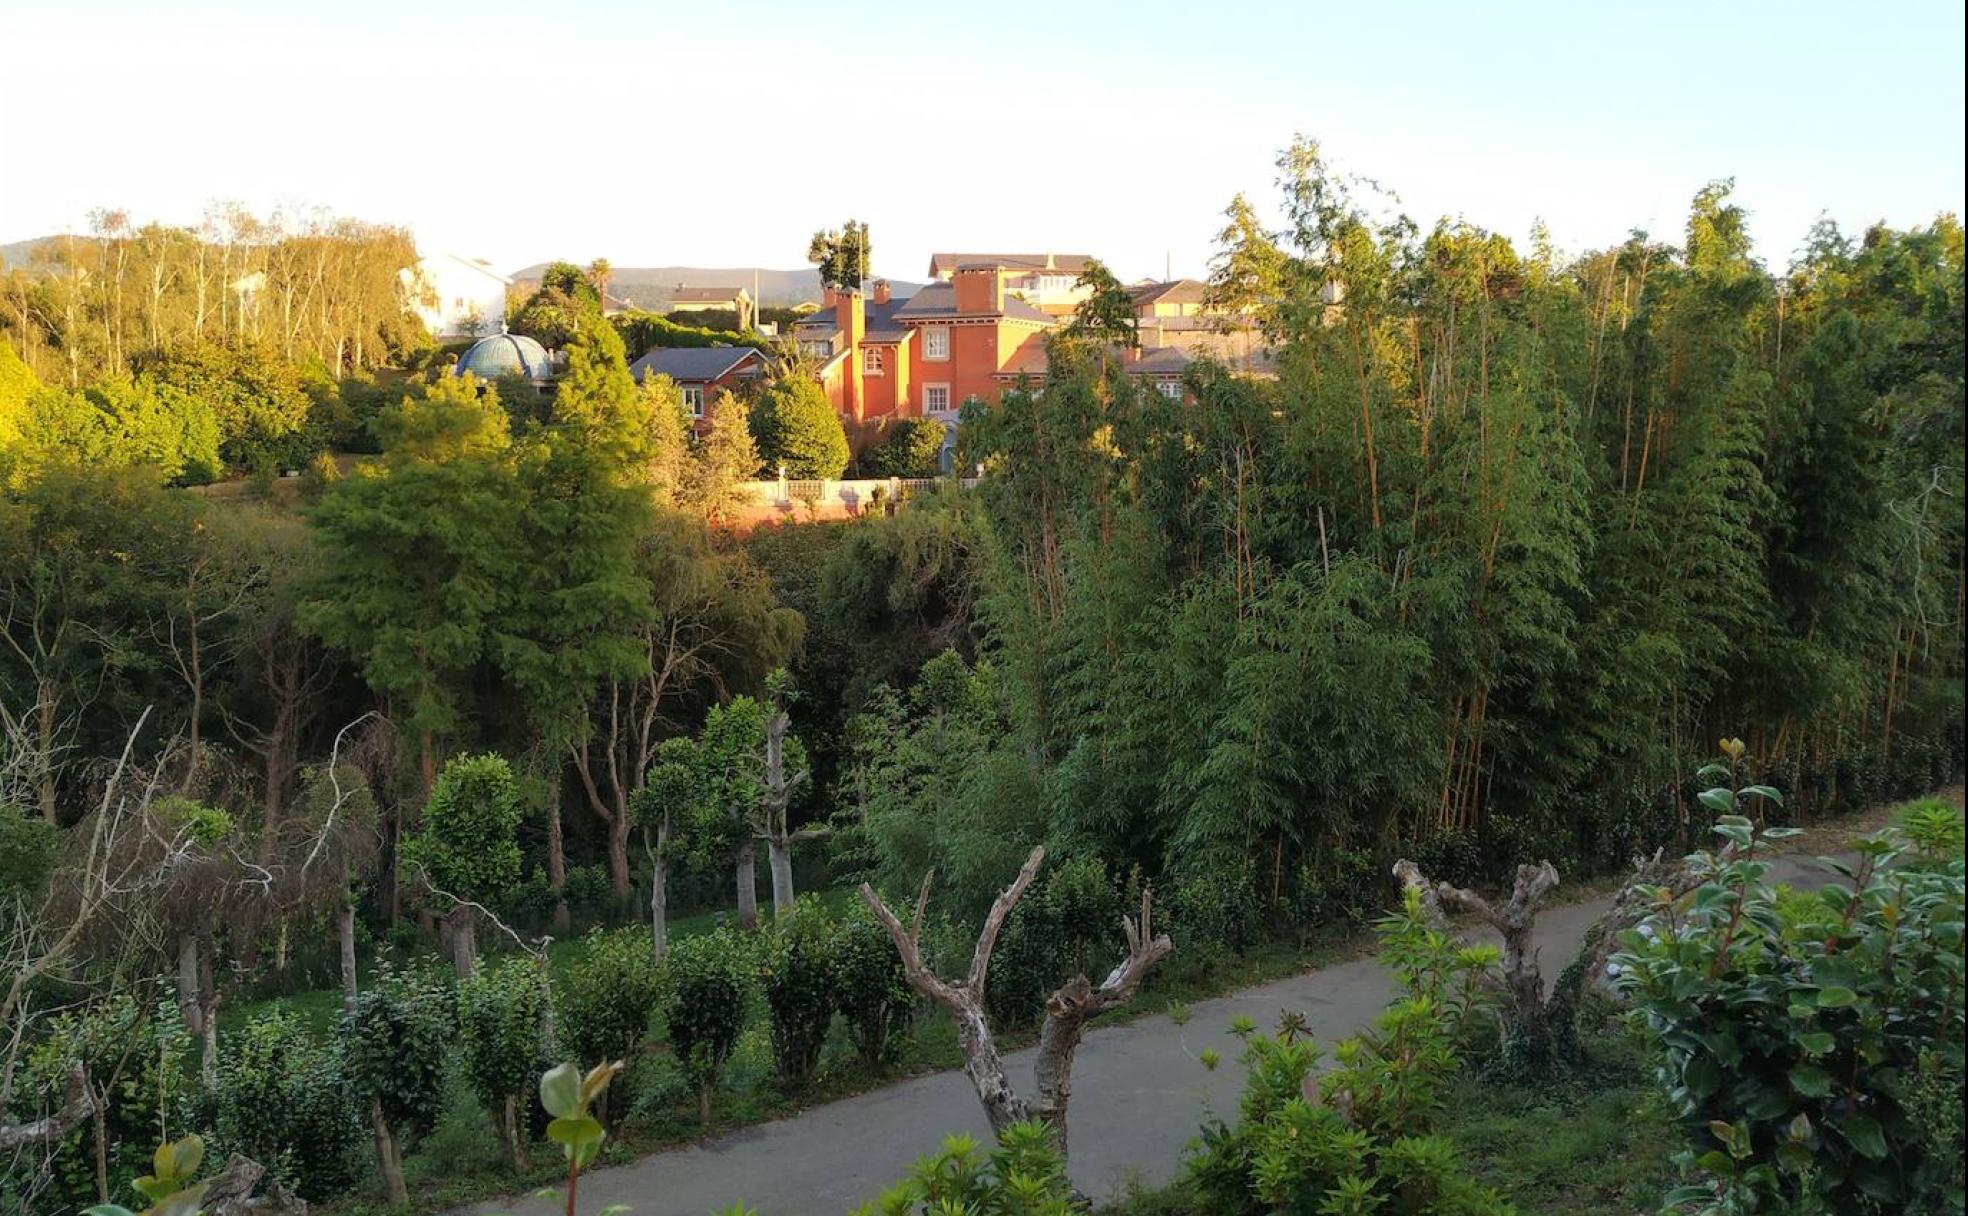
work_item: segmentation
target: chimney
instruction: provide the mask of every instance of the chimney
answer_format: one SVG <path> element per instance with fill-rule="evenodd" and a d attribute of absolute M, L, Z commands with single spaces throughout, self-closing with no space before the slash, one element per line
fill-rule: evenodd
<path fill-rule="evenodd" d="M 875 279 L 872 284 L 873 290 L 873 302 L 879 305 L 890 303 L 890 283 L 885 279 Z"/>
<path fill-rule="evenodd" d="M 842 335 L 842 347 L 847 356 L 844 372 L 845 404 L 851 417 L 857 422 L 863 419 L 865 410 L 861 343 L 865 334 L 865 307 L 860 291 L 843 288 L 836 293 L 836 323 Z"/>
<path fill-rule="evenodd" d="M 953 281 L 956 311 L 966 314 L 994 314 L 1002 312 L 1002 284 L 996 267 L 973 265 L 959 267 L 954 274 Z"/>
<path fill-rule="evenodd" d="M 1045 256 L 1044 269 L 1050 271 L 1056 269 L 1055 255 L 1049 252 Z"/>

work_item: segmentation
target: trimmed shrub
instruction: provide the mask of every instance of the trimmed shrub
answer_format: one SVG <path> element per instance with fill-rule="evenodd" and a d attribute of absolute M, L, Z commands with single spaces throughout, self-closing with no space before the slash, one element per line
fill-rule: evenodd
<path fill-rule="evenodd" d="M 915 1008 L 915 994 L 908 984 L 901 959 L 887 933 L 867 907 L 857 900 L 838 929 L 837 992 L 840 1011 L 850 1027 L 861 1062 L 878 1073 L 894 1065 L 900 1052 L 902 1034 Z"/>
<path fill-rule="evenodd" d="M 607 931 L 596 929 L 583 938 L 581 951 L 557 986 L 557 1030 L 564 1053 L 570 1053 L 585 1066 L 619 1058 L 632 1063 L 640 1054 L 661 989 L 661 968 L 652 960 L 647 936 L 636 930 Z"/>
<path fill-rule="evenodd" d="M 840 931 L 826 915 L 814 896 L 801 897 L 790 914 L 775 921 L 766 934 L 764 963 L 761 972 L 771 1023 L 770 1030 L 774 1061 L 782 1085 L 793 1088 L 804 1085 L 814 1074 L 840 997 Z"/>
<path fill-rule="evenodd" d="M 666 1005 L 666 1020 L 674 1055 L 698 1095 L 700 1121 L 709 1125 L 713 1090 L 744 1028 L 747 1009 L 753 994 L 751 943 L 727 927 L 685 938 L 673 944 L 668 960 L 669 998 Z"/>
<path fill-rule="evenodd" d="M 1117 947 L 1120 898 L 1098 858 L 1084 856 L 1067 861 L 1051 869 L 1037 889 L 1028 892 L 1007 919 L 990 962 L 986 993 L 987 1010 L 994 1021 L 1005 1026 L 1035 1022 L 1043 1012 L 1043 1002 L 1062 982 L 1081 972 L 1097 977 L 1101 961 Z"/>
<path fill-rule="evenodd" d="M 533 1080 L 548 1064 L 543 1022 L 548 1008 L 547 983 L 540 966 L 534 960 L 514 958 L 461 983 L 458 992 L 460 1062 L 465 1080 L 494 1120 L 515 1170 L 524 1169 L 525 1117 Z"/>
<path fill-rule="evenodd" d="M 254 1016 L 240 1032 L 225 1037 L 210 1094 L 214 1132 L 221 1147 L 253 1158 L 302 1197 L 314 1201 L 330 1198 L 351 1186 L 358 1177 L 359 1149 L 367 1133 L 361 1111 L 353 1100 L 335 1045 L 314 1035 L 299 1015 L 278 1010 Z"/>

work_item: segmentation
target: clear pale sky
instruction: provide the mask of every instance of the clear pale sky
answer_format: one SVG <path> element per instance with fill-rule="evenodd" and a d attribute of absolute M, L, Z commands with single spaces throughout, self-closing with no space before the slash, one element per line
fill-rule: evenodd
<path fill-rule="evenodd" d="M 355 0 L 241 3 L 0 0 L 0 243 L 85 226 L 91 207 L 125 207 L 135 219 L 193 223 L 210 200 L 237 199 L 259 210 L 313 208 L 411 227 L 422 248 L 487 258 L 504 271 L 552 257 L 642 265 L 801 267 L 809 234 L 851 216 L 872 224 L 877 274 L 919 279 L 933 249 L 1090 251 L 1127 279 L 1204 271 L 1224 204 L 1240 189 L 1269 204 L 1275 153 L 1298 131 L 1318 139 L 1341 169 L 1380 179 L 1422 223 L 1451 214 L 1520 239 L 1541 215 L 1566 251 L 1604 246 L 1637 226 L 1678 241 L 1688 198 L 1708 179 L 1734 175 L 1764 258 L 1780 267 L 1821 211 L 1852 228 L 1880 218 L 1902 227 L 1963 207 L 1963 7 L 1959 0 L 1898 0 L 1862 5 L 1722 0 L 1603 3 L 997 3 L 903 0 L 864 5 L 587 0 L 528 4 Z"/>

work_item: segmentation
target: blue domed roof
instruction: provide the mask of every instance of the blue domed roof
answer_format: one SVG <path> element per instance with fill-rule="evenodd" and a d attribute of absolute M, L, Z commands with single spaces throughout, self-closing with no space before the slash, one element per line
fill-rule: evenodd
<path fill-rule="evenodd" d="M 457 375 L 473 374 L 482 380 L 490 381 L 506 375 L 520 375 L 537 382 L 550 380 L 553 374 L 548 354 L 539 342 L 528 336 L 508 333 L 502 333 L 481 339 L 472 345 L 459 359 L 453 372 Z"/>

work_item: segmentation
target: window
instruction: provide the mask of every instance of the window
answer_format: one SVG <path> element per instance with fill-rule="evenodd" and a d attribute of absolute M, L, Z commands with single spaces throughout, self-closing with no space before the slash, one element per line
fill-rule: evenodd
<path fill-rule="evenodd" d="M 949 331 L 947 327 L 937 326 L 924 328 L 924 360 L 929 361 L 946 361 L 949 357 Z"/>
<path fill-rule="evenodd" d="M 1183 389 L 1180 381 L 1168 380 L 1157 381 L 1156 388 L 1164 396 L 1172 400 L 1181 400 L 1183 393 Z"/>
<path fill-rule="evenodd" d="M 830 358 L 833 353 L 831 340 L 821 339 L 819 340 L 808 340 L 801 343 L 802 351 L 809 356 L 825 359 Z"/>
<path fill-rule="evenodd" d="M 884 374 L 884 353 L 881 348 L 869 346 L 863 348 L 863 374 L 878 376 Z"/>
<path fill-rule="evenodd" d="M 702 386 L 684 386 L 681 390 L 683 402 L 692 418 L 702 418 L 704 413 L 704 391 Z"/>
<path fill-rule="evenodd" d="M 945 417 L 951 413 L 950 394 L 950 386 L 945 383 L 923 385 L 923 414 L 929 417 Z"/>

